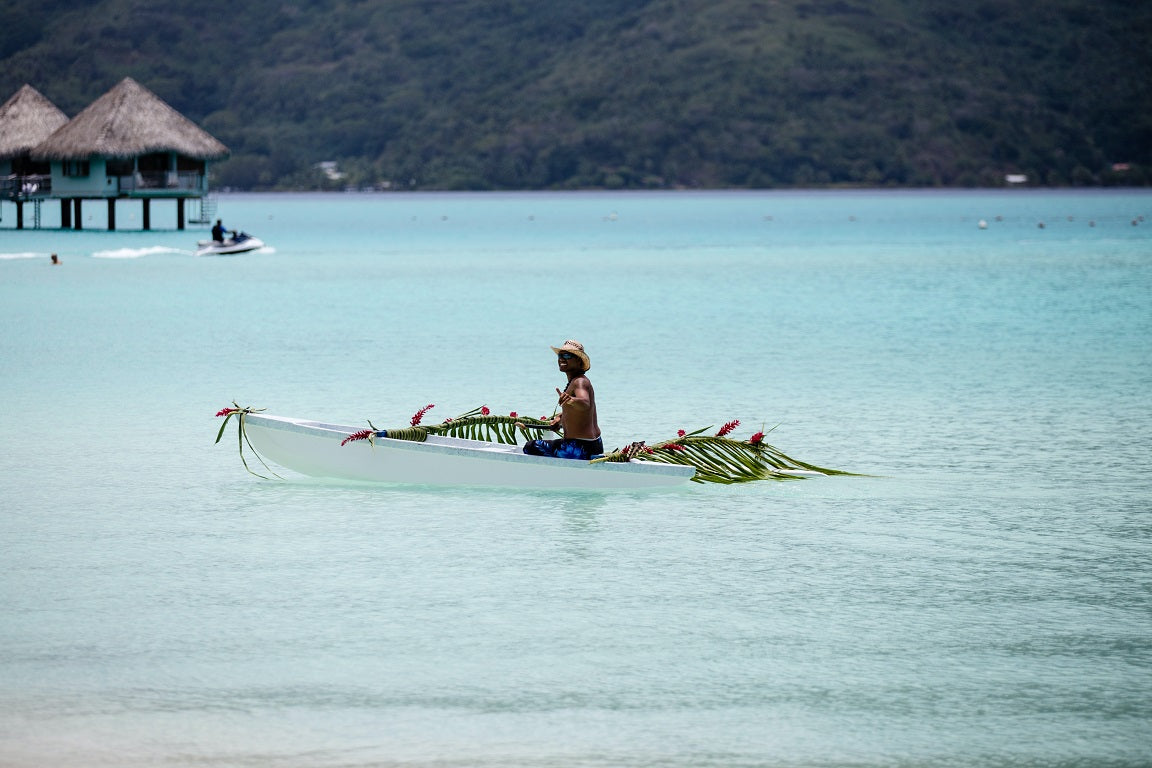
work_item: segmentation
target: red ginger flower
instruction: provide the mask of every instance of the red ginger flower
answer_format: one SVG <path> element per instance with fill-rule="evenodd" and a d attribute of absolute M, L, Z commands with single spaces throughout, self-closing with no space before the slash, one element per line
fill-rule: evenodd
<path fill-rule="evenodd" d="M 224 408 L 215 414 L 216 417 L 226 416 L 232 413 L 237 412 L 241 409 L 235 408 Z"/>
<path fill-rule="evenodd" d="M 752 446 L 759 446 L 763 442 L 764 434 L 761 430 L 750 437 L 749 442 Z"/>
<path fill-rule="evenodd" d="M 512 411 L 509 413 L 509 417 L 514 418 L 516 418 L 518 415 L 516 411 Z"/>
<path fill-rule="evenodd" d="M 686 435 L 686 431 L 682 429 L 677 430 L 678 437 L 683 437 Z"/>
<path fill-rule="evenodd" d="M 490 414 L 490 409 L 486 406 L 482 406 L 481 409 L 481 415 L 486 416 Z"/>
<path fill-rule="evenodd" d="M 671 451 L 683 451 L 686 449 L 683 445 L 676 443 L 669 443 L 665 445 L 664 444 L 663 449 Z"/>
<path fill-rule="evenodd" d="M 414 415 L 411 420 L 411 426 L 417 426 L 420 422 L 427 411 L 435 407 L 434 404 L 428 404 Z"/>
<path fill-rule="evenodd" d="M 740 420 L 734 420 L 725 424 L 717 433 L 716 437 L 722 437 L 726 436 L 736 429 L 740 425 Z"/>
<path fill-rule="evenodd" d="M 341 442 L 341 446 L 343 446 L 349 442 L 361 440 L 371 437 L 374 433 L 374 431 L 370 429 L 364 429 L 350 435 Z"/>
<path fill-rule="evenodd" d="M 639 454 L 642 450 L 652 454 L 652 449 L 646 446 L 642 440 L 638 442 L 634 442 L 617 451 L 623 460 L 627 461 Z"/>

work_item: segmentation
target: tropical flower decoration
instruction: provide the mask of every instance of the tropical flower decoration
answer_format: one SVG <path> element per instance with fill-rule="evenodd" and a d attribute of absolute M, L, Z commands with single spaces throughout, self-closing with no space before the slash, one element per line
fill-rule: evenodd
<path fill-rule="evenodd" d="M 368 440 L 370 444 L 374 444 L 374 438 L 379 433 L 369 420 L 369 429 L 360 430 L 348 436 L 341 443 L 341 447 L 350 442 L 364 440 Z"/>
<path fill-rule="evenodd" d="M 348 437 L 341 441 L 341 446 L 343 446 L 350 442 L 366 439 L 371 439 L 373 435 L 373 431 L 368 429 L 361 430 L 350 435 Z"/>
<path fill-rule="evenodd" d="M 429 404 L 416 412 L 416 413 L 412 418 L 410 424 L 414 427 L 419 425 L 424 415 L 431 409 L 436 406 L 433 404 Z"/>
<path fill-rule="evenodd" d="M 238 427 L 237 431 L 240 457 L 244 467 L 249 473 L 264 479 L 270 479 L 250 469 L 245 456 L 244 449 L 246 444 L 252 453 L 266 470 L 275 477 L 280 478 L 259 455 L 248 439 L 244 427 L 244 417 L 248 414 L 261 412 L 266 409 L 256 409 L 249 407 L 241 407 L 234 400 L 231 408 L 227 406 L 216 413 L 217 418 L 225 418 L 218 432 L 215 443 L 219 443 L 229 422 L 233 417 L 237 417 Z"/>
<path fill-rule="evenodd" d="M 716 434 L 717 437 L 724 437 L 734 431 L 740 424 L 740 420 L 732 420 L 732 421 L 725 423 L 721 429 Z"/>

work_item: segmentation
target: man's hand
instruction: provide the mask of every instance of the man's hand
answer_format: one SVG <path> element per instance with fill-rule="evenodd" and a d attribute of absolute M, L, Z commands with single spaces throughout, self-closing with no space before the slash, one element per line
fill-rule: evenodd
<path fill-rule="evenodd" d="M 530 426 L 526 425 L 522 422 L 518 421 L 514 423 L 514 427 L 523 431 L 527 431 L 527 429 L 539 429 L 559 432 L 559 418 L 549 424 L 532 425 Z"/>
<path fill-rule="evenodd" d="M 566 390 L 563 391 L 556 387 L 559 405 L 563 408 L 568 407 L 572 407 L 579 410 L 587 410 L 590 406 L 590 401 L 589 394 L 586 389 L 582 389 L 578 383 L 574 387 L 575 391 L 571 393 Z"/>

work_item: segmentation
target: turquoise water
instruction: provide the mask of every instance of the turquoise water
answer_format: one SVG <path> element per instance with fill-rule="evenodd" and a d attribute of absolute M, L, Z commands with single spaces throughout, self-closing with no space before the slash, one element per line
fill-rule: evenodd
<path fill-rule="evenodd" d="M 17 231 L 7 203 L 0 230 L 0 766 L 532 766 L 1142 766 L 1152 763 L 1152 220 L 1152 193 L 990 192 L 222 196 L 220 216 L 268 242 L 267 250 L 234 258 L 195 258 L 193 248 L 206 229 L 104 232 L 103 206 L 85 206 L 85 231 Z M 299 477 L 266 482 L 244 472 L 232 441 L 215 446 L 216 411 L 235 400 L 277 414 L 401 427 L 428 402 L 441 419 L 485 403 L 497 412 L 551 413 L 559 380 L 549 346 L 569 337 L 587 345 L 608 447 L 740 419 L 739 437 L 772 426 L 771 443 L 802 460 L 872 475 L 640 494 L 548 493 L 327 484 Z M 175 227 L 164 204 L 156 205 L 154 225 Z M 127 203 L 117 223 L 134 226 Z"/>

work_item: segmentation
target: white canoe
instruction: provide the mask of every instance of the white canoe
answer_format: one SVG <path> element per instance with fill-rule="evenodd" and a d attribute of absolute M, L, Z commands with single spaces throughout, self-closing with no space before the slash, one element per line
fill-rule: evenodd
<path fill-rule="evenodd" d="M 244 416 L 244 432 L 251 446 L 261 457 L 293 471 L 315 477 L 365 482 L 555 489 L 582 489 L 591 490 L 664 488 L 688 483 L 695 473 L 694 467 L 632 460 L 628 462 L 591 462 L 524 455 L 520 446 L 431 435 L 423 442 L 378 437 L 341 444 L 349 435 L 361 431 L 361 427 L 249 413 Z"/>

